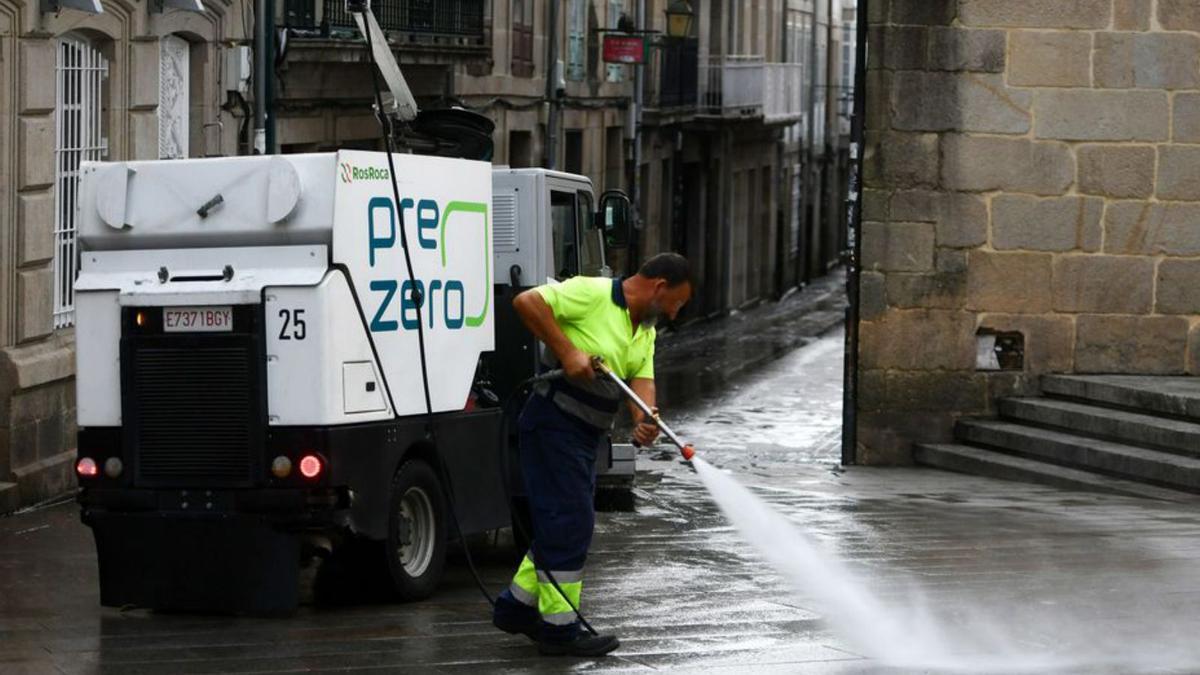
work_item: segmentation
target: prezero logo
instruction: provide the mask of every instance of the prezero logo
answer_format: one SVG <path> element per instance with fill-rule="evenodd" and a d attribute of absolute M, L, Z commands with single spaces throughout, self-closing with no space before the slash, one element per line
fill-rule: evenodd
<path fill-rule="evenodd" d="M 382 260 L 388 251 L 400 247 L 397 229 L 395 204 L 391 198 L 381 196 L 370 199 L 367 210 L 368 262 L 373 270 L 394 270 L 398 278 L 373 279 L 368 283 L 375 309 L 370 325 L 371 332 L 416 330 L 421 319 L 421 309 L 426 308 L 428 327 L 433 330 L 439 322 L 447 329 L 455 330 L 482 326 L 489 310 L 491 286 L 490 257 L 487 245 L 489 239 L 488 206 L 479 202 L 450 201 L 442 208 L 435 199 L 401 199 L 400 210 L 404 222 L 411 222 L 415 214 L 417 241 L 419 248 L 439 251 L 442 269 L 447 268 L 446 228 L 455 214 L 480 214 L 483 223 L 482 252 L 484 271 L 482 287 L 469 293 L 461 279 L 416 280 L 415 290 L 421 301 L 414 297 L 414 284 L 407 278 L 402 260 L 384 266 Z M 467 307 L 482 306 L 477 314 L 467 315 Z M 399 309 L 392 302 L 398 290 L 400 294 Z M 456 252 L 455 256 L 473 254 L 467 251 Z"/>
<path fill-rule="evenodd" d="M 339 164 L 342 182 L 346 183 L 350 183 L 357 180 L 386 180 L 390 179 L 390 174 L 388 170 L 374 167 L 356 167 L 347 162 L 343 162 Z"/>

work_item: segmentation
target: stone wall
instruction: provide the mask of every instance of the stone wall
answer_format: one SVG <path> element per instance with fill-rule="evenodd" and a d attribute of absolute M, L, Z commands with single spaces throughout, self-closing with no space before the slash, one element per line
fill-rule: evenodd
<path fill-rule="evenodd" d="M 76 336 L 72 327 L 54 328 L 55 193 L 56 71 L 58 40 L 66 35 L 84 38 L 105 55 L 110 66 L 101 97 L 103 109 L 102 131 L 110 160 L 158 158 L 159 40 L 170 34 L 190 43 L 191 156 L 237 154 L 239 118 L 226 106 L 219 72 L 226 48 L 245 43 L 242 16 L 250 6 L 242 0 L 205 0 L 203 13 L 158 8 L 143 0 L 102 0 L 104 12 L 96 16 L 69 9 L 56 13 L 41 12 L 38 0 L 0 0 L 0 513 L 56 495 L 74 487 L 75 425 L 74 349 Z"/>
<path fill-rule="evenodd" d="M 948 440 L 957 416 L 991 411 L 998 396 L 1037 393 L 1038 375 L 1050 372 L 1171 374 L 1200 373 L 1200 144 L 1200 90 L 1200 3 L 1191 0 L 871 0 L 864 214 L 858 456 L 863 463 L 907 463 L 912 441 Z M 976 370 L 976 333 L 1009 330 L 1024 335 L 1023 369 L 997 372 Z"/>

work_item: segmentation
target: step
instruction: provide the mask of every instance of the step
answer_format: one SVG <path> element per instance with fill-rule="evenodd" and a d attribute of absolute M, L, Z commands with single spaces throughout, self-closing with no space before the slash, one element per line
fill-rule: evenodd
<path fill-rule="evenodd" d="M 6 514 L 16 510 L 20 503 L 20 497 L 17 483 L 0 482 L 0 515 Z"/>
<path fill-rule="evenodd" d="M 1048 375 L 1042 377 L 1041 384 L 1043 392 L 1050 395 L 1087 401 L 1099 404 L 1193 419 L 1200 421 L 1200 378 L 1126 375 L 1074 376 L 1064 375 Z"/>
<path fill-rule="evenodd" d="M 1137 446 L 1151 447 L 1193 457 L 1200 457 L 1200 424 L 1176 419 L 1111 408 L 1102 407 L 1069 400 L 1041 398 L 1003 399 L 998 403 L 1001 417 L 1011 420 L 1065 429 L 1084 435 L 1102 438 Z"/>
<path fill-rule="evenodd" d="M 961 420 L 956 427 L 956 439 L 965 442 L 1011 452 L 1026 457 L 1134 480 L 1140 480 L 1200 494 L 1200 460 L 1171 453 L 1089 438 L 1069 433 L 996 420 Z"/>
<path fill-rule="evenodd" d="M 935 467 L 955 472 L 1023 482 L 1029 482 L 1061 488 L 1179 502 L 1195 502 L 1198 498 L 1187 493 L 1109 477 L 1081 470 L 1056 465 L 976 447 L 953 444 L 916 444 L 914 448 L 914 456 L 918 464 Z"/>

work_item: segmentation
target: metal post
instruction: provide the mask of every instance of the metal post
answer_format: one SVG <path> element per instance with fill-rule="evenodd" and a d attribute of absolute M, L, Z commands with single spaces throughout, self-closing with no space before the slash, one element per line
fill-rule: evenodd
<path fill-rule="evenodd" d="M 635 66 L 635 85 L 633 108 L 634 133 L 632 154 L 633 162 L 632 201 L 634 221 L 631 231 L 629 253 L 629 273 L 635 272 L 640 262 L 641 235 L 644 225 L 643 216 L 641 212 L 642 152 L 642 112 L 644 100 L 644 63 L 640 63 Z M 638 0 L 636 12 L 636 30 L 640 33 L 646 29 L 646 0 Z"/>
<path fill-rule="evenodd" d="M 559 32 L 559 0 L 547 0 L 547 33 L 546 96 L 550 108 L 546 126 L 544 146 L 545 153 L 544 166 L 548 169 L 556 169 L 558 131 L 560 104 L 557 87 L 559 74 L 557 69 Z"/>
<path fill-rule="evenodd" d="M 267 154 L 277 154 L 275 99 L 273 78 L 274 74 L 275 50 L 274 39 L 276 34 L 275 27 L 275 0 L 258 0 L 266 6 L 265 46 L 264 69 L 266 76 L 263 83 L 265 90 L 264 104 L 265 140 L 265 149 Z"/>
<path fill-rule="evenodd" d="M 859 287 L 861 251 L 861 229 L 863 194 L 862 176 L 866 106 L 866 86 L 868 18 L 868 0 L 858 0 L 856 15 L 856 51 L 854 101 L 850 149 L 850 172 L 846 204 L 847 222 L 847 238 L 846 265 L 848 301 L 845 337 L 842 445 L 842 464 L 847 465 L 857 463 L 857 409 L 859 326 Z"/>
<path fill-rule="evenodd" d="M 254 154 L 266 154 L 267 81 L 269 69 L 270 43 L 272 38 L 268 25 L 269 0 L 257 0 L 255 4 L 255 45 L 254 52 L 255 62 L 254 67 L 255 95 Z"/>

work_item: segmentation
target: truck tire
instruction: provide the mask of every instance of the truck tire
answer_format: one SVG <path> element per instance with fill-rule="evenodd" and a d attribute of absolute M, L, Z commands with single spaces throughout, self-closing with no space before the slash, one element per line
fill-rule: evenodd
<path fill-rule="evenodd" d="M 394 589 L 399 599 L 405 601 L 424 599 L 434 592 L 443 574 L 447 544 L 446 527 L 447 512 L 440 482 L 429 464 L 421 460 L 412 459 L 404 462 L 393 476 L 389 497 L 389 523 L 385 554 Z"/>

